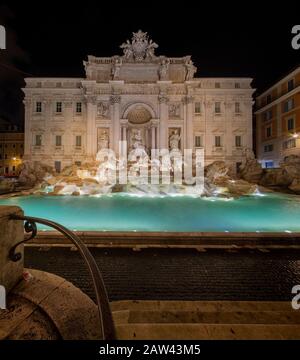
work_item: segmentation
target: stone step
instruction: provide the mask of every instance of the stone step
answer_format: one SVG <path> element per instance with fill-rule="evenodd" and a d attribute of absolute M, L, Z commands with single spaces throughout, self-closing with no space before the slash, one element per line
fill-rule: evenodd
<path fill-rule="evenodd" d="M 113 313 L 114 320 L 116 325 L 127 324 L 141 324 L 145 323 L 150 324 L 198 324 L 275 324 L 300 324 L 300 312 L 294 311 L 259 311 L 249 312 L 245 311 L 233 312 L 207 312 L 185 311 L 133 311 L 123 310 L 121 311 L 117 311 Z"/>
<path fill-rule="evenodd" d="M 256 324 L 124 324 L 115 326 L 118 340 L 203 340 L 207 339 L 212 340 L 216 339 L 223 340 L 239 340 L 243 339 L 252 340 L 256 339 L 263 340 L 284 340 L 293 340 L 300 339 L 300 325 Z"/>
<path fill-rule="evenodd" d="M 254 301 L 164 301 L 130 300 L 122 300 L 122 301 L 111 302 L 111 308 L 113 312 L 122 310 L 139 311 L 183 311 L 206 312 L 224 312 L 229 311 L 234 312 L 247 311 L 245 312 L 264 311 L 292 311 L 291 304 L 290 302 Z"/>

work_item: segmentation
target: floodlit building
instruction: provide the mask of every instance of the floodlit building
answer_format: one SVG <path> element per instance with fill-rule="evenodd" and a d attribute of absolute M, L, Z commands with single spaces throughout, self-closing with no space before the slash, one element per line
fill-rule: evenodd
<path fill-rule="evenodd" d="M 205 148 L 205 160 L 207 164 L 217 160 L 224 160 L 235 169 L 239 167 L 244 157 L 243 152 L 244 148 L 252 148 L 252 97 L 251 78 L 207 78 L 195 77 L 196 69 L 190 56 L 176 58 L 156 55 L 157 44 L 148 38 L 148 34 L 138 30 L 131 39 L 121 45 L 123 54 L 110 57 L 102 57 L 88 56 L 88 60 L 84 62 L 86 78 L 26 78 L 25 99 L 25 160 L 38 161 L 54 166 L 57 171 L 71 164 L 94 160 L 98 150 L 107 146 L 119 154 L 119 140 L 126 141 L 128 152 L 138 140 L 150 155 L 150 149 L 169 149 L 174 146 L 183 149 Z"/>
<path fill-rule="evenodd" d="M 299 66 L 261 94 L 256 99 L 256 140 L 257 144 L 256 147 L 257 157 L 263 167 L 278 167 L 280 162 L 287 156 L 293 154 L 300 155 L 300 66 Z"/>

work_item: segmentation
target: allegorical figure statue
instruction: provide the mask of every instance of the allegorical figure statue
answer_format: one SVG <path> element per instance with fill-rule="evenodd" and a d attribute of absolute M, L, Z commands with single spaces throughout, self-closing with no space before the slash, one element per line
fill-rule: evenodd
<path fill-rule="evenodd" d="M 178 150 L 179 148 L 179 144 L 181 137 L 179 134 L 177 128 L 176 131 L 175 129 L 171 135 L 170 134 L 169 141 L 170 149 L 173 150 Z"/>
<path fill-rule="evenodd" d="M 97 109 L 97 116 L 102 117 L 104 117 L 108 115 L 109 108 L 108 104 L 101 102 L 99 104 L 98 102 Z"/>
<path fill-rule="evenodd" d="M 162 80 L 168 80 L 169 61 L 170 60 L 163 59 L 160 66 L 159 71 L 159 79 Z"/>
<path fill-rule="evenodd" d="M 135 131 L 132 137 L 132 145 L 134 149 L 137 149 L 144 148 L 143 141 L 141 134 L 141 130 L 136 130 L 138 131 Z"/>
<path fill-rule="evenodd" d="M 189 80 L 193 79 L 194 75 L 195 74 L 197 69 L 196 68 L 193 64 L 192 60 L 190 59 L 189 59 L 185 62 L 186 72 L 186 76 L 185 80 Z"/>
<path fill-rule="evenodd" d="M 124 54 L 124 58 L 127 60 L 131 58 L 133 55 L 132 45 L 131 44 L 129 40 L 127 40 L 126 43 L 124 43 L 119 47 L 122 48 Z"/>
<path fill-rule="evenodd" d="M 117 58 L 114 62 L 112 69 L 112 76 L 113 80 L 118 80 L 119 78 L 121 68 L 122 64 L 122 60 L 121 58 Z"/>
<path fill-rule="evenodd" d="M 148 46 L 146 50 L 146 58 L 150 58 L 151 59 L 155 58 L 155 53 L 154 53 L 156 48 L 158 48 L 158 45 L 154 42 L 151 40 L 150 39 Z"/>
<path fill-rule="evenodd" d="M 109 145 L 109 138 L 108 134 L 106 130 L 104 130 L 101 134 L 98 140 L 98 150 L 104 149 L 108 149 Z"/>

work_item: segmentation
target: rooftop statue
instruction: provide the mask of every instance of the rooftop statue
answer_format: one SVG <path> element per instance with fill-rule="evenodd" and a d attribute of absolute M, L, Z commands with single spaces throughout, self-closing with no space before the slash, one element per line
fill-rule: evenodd
<path fill-rule="evenodd" d="M 132 61 L 141 62 L 145 60 L 151 60 L 155 58 L 155 49 L 159 47 L 156 43 L 149 39 L 147 32 L 142 32 L 140 29 L 137 33 L 133 33 L 132 37 L 131 42 L 128 40 L 119 47 L 123 50 L 123 58 L 128 61 Z"/>

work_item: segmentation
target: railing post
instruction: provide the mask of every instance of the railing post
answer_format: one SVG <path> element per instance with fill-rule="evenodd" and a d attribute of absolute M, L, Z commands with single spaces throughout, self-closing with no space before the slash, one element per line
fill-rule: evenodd
<path fill-rule="evenodd" d="M 92 278 L 94 288 L 97 302 L 101 326 L 102 334 L 104 340 L 111 340 L 115 339 L 115 330 L 107 292 L 99 269 L 94 258 L 82 240 L 74 233 L 65 227 L 55 222 L 40 218 L 31 217 L 16 215 L 11 215 L 11 220 L 20 220 L 25 221 L 25 231 L 33 233 L 31 235 L 11 248 L 10 255 L 11 260 L 15 262 L 20 260 L 20 255 L 16 251 L 16 247 L 34 237 L 36 233 L 36 223 L 40 223 L 53 228 L 65 235 L 78 249 Z"/>

